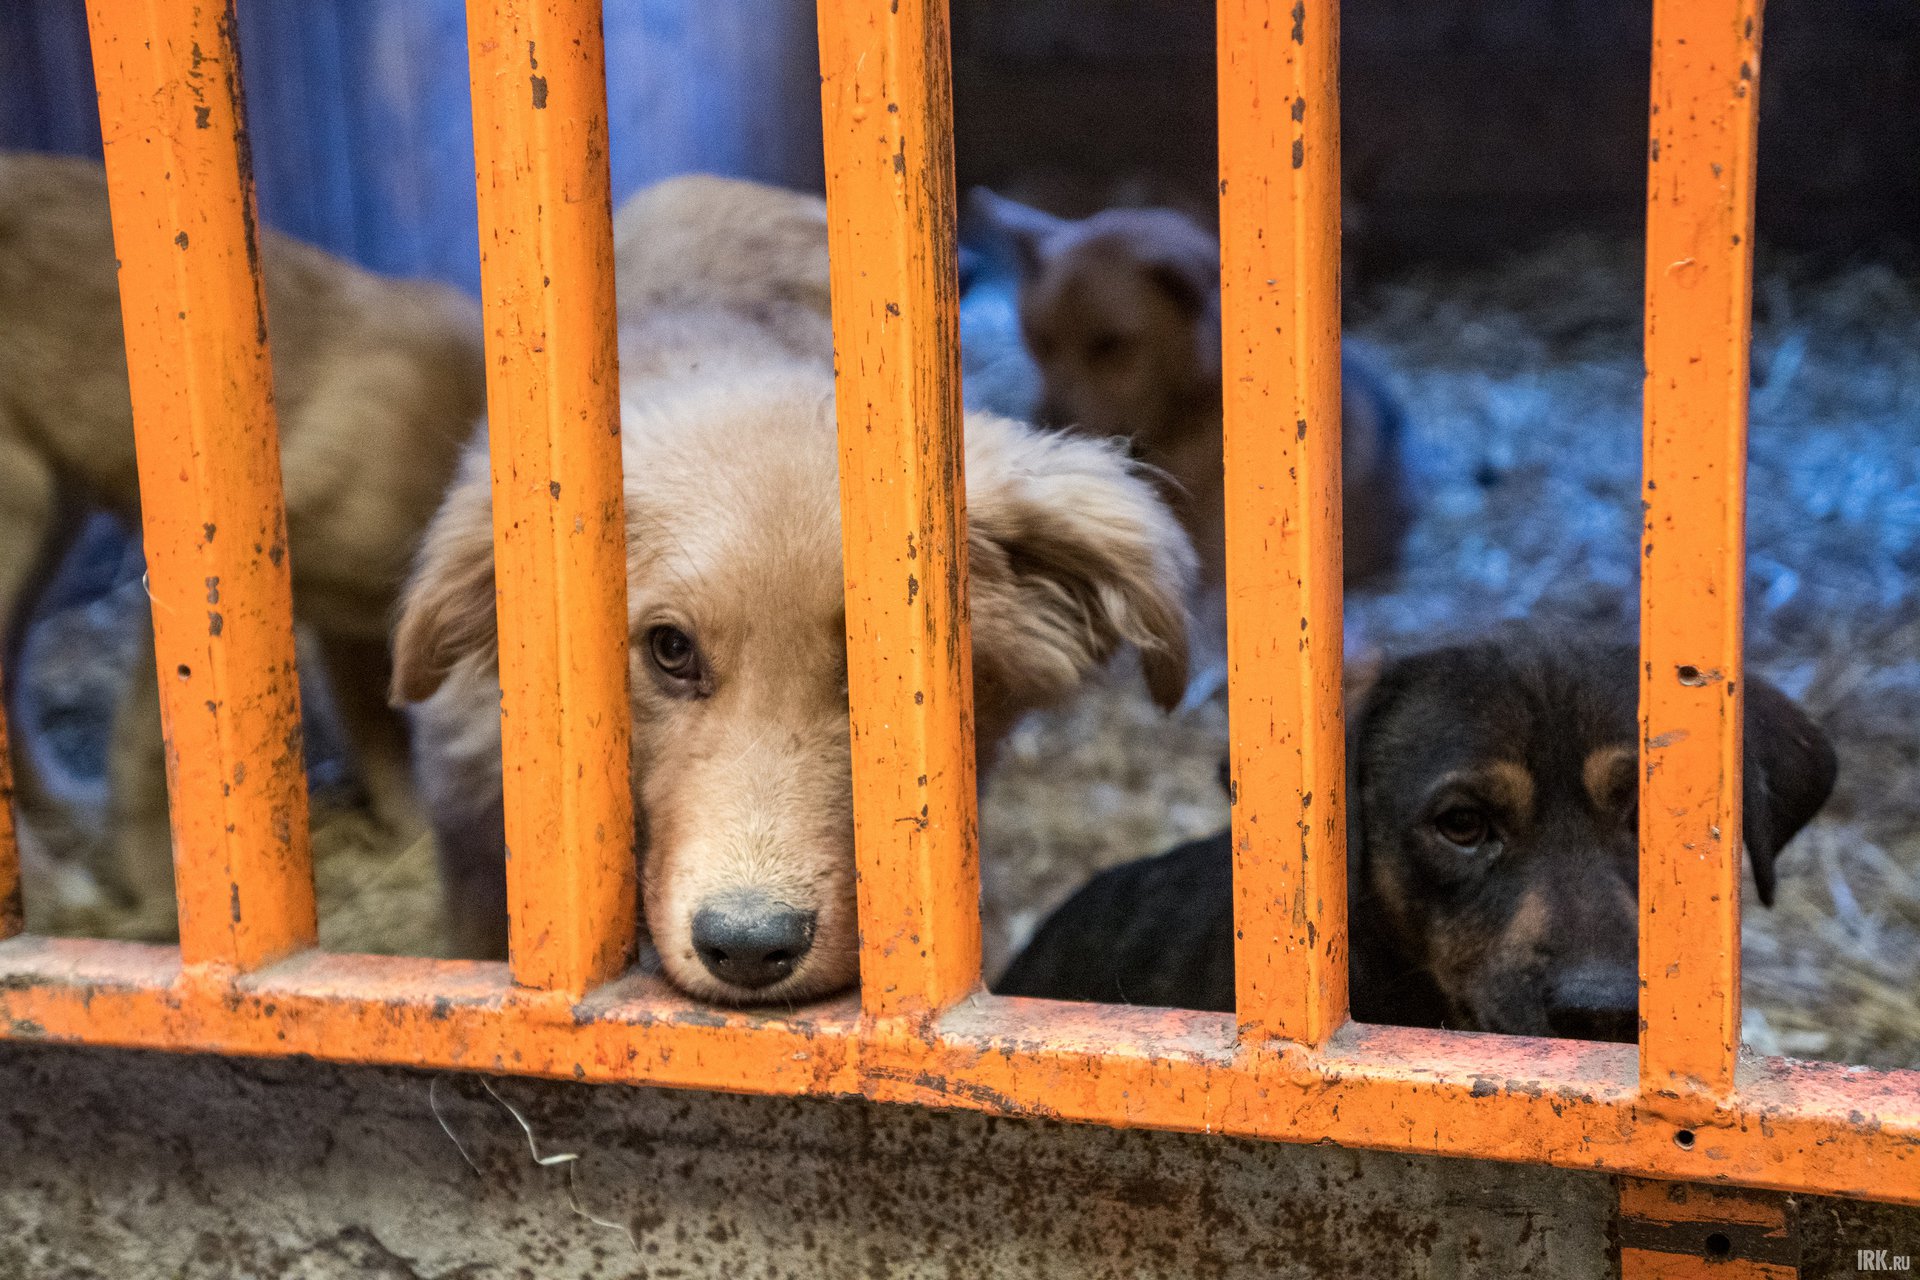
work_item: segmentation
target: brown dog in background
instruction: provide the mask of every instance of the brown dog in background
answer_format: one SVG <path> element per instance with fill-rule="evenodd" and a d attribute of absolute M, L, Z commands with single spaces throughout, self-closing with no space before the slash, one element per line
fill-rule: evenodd
<path fill-rule="evenodd" d="M 1130 439 L 1137 456 L 1171 477 L 1170 495 L 1196 544 L 1203 592 L 1223 584 L 1225 560 L 1219 240 L 1183 214 L 1169 209 L 1112 209 L 1079 221 L 1060 218 L 977 188 L 968 196 L 968 220 L 987 225 L 1011 247 L 1021 275 L 1019 309 L 1024 339 L 1042 374 L 1041 422 Z M 1364 357 L 1349 342 L 1344 349 L 1342 445 L 1344 576 L 1349 585 L 1374 580 L 1394 569 L 1412 512 L 1404 475 L 1401 410 Z"/>
<path fill-rule="evenodd" d="M 382 815 L 403 826 L 413 822 L 403 724 L 385 704 L 388 619 L 411 556 L 484 406 L 484 369 L 478 308 L 451 287 L 381 278 L 268 230 L 261 246 L 285 492 L 295 616 L 317 638 L 355 754 Z M 139 497 L 115 255 L 103 170 L 97 163 L 38 155 L 0 155 L 0 634 L 14 659 L 36 587 L 45 582 L 72 540 L 86 505 L 98 505 L 138 527 Z M 157 689 L 150 655 L 122 699 L 111 735 L 108 830 L 92 873 L 104 890 L 138 912 L 137 933 L 161 939 L 174 931 L 171 859 Z M 33 788 L 31 753 L 16 749 L 24 790 Z"/>
<path fill-rule="evenodd" d="M 626 317 L 621 352 L 634 802 L 643 917 L 668 979 L 698 997 L 736 1003 L 799 1000 L 845 988 L 857 975 L 844 589 L 823 205 L 818 199 L 745 183 L 683 177 L 641 194 L 616 219 Z M 1006 419 L 971 413 L 964 430 L 977 740 L 983 758 L 1025 710 L 1060 699 L 1124 643 L 1139 647 L 1151 691 L 1165 705 L 1178 698 L 1186 678 L 1185 597 L 1192 579 L 1192 548 L 1153 485 L 1113 442 L 1046 433 Z M 484 440 L 476 443 L 427 536 L 395 630 L 395 698 L 415 706 L 417 776 L 434 818 L 457 947 L 470 956 L 505 954 L 506 894 L 491 498 Z"/>
<path fill-rule="evenodd" d="M 1635 648 L 1519 627 L 1388 663 L 1348 723 L 1349 947 L 1353 1014 L 1363 1022 L 1631 1042 L 1638 1026 L 1638 658 Z M 1231 839 L 1227 832 L 1101 873 L 1048 919 L 994 987 L 1002 994 L 1232 1011 L 1234 1001 Z M 1742 837 L 1759 900 L 1772 905 L 1778 855 L 1827 800 L 1837 775 L 1835 752 L 1821 729 L 1777 687 L 1749 674 L 1746 689 Z"/>

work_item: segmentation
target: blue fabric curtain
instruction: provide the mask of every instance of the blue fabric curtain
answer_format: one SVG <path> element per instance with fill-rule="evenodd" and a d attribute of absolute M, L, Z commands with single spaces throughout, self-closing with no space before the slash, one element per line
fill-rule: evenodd
<path fill-rule="evenodd" d="M 237 0 L 261 216 L 268 224 L 383 272 L 437 277 L 478 292 L 478 256 L 463 0 Z M 705 170 L 817 189 L 822 183 L 816 52 L 812 0 L 611 0 L 605 7 L 613 181 L 616 199 L 657 178 L 688 170 Z M 82 0 L 0 0 L 0 147 L 97 155 L 101 147 Z"/>

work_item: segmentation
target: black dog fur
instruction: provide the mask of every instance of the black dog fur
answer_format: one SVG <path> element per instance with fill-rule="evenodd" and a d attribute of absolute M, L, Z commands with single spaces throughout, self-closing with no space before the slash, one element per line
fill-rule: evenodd
<path fill-rule="evenodd" d="M 1351 721 L 1348 746 L 1351 1003 L 1356 1020 L 1380 1023 L 1630 1042 L 1637 1030 L 1637 657 L 1634 648 L 1519 628 L 1499 636 L 1415 655 L 1388 665 Z M 1100 874 L 1047 920 L 994 988 L 999 994 L 1232 1011 L 1234 984 L 1230 840 L 1226 832 Z M 1782 691 L 1752 677 L 1745 692 L 1744 841 L 1761 901 L 1771 906 L 1778 853 L 1826 802 L 1836 776 L 1836 759 L 1826 736 Z"/>

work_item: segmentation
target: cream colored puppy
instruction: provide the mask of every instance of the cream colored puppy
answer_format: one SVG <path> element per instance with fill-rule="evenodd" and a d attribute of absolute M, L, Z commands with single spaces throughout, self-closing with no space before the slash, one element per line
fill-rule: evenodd
<path fill-rule="evenodd" d="M 371 785 L 399 780 L 400 790 L 375 797 L 402 822 L 408 812 L 403 725 L 384 704 L 390 611 L 420 536 L 484 407 L 484 367 L 477 307 L 450 287 L 380 278 L 285 237 L 263 231 L 261 247 L 280 431 L 295 612 L 320 641 L 349 733 Z M 103 170 L 92 161 L 0 153 L 0 633 L 14 657 L 34 585 L 45 580 L 76 532 L 76 515 L 91 502 L 138 523 L 139 498 L 115 256 Z M 106 863 L 93 869 L 109 892 L 141 913 L 140 933 L 161 938 L 173 933 L 171 861 L 156 685 L 149 658 L 115 718 Z M 18 751 L 24 789 L 32 790 L 30 753 Z"/>
<path fill-rule="evenodd" d="M 657 188 L 621 214 L 622 297 L 660 299 L 628 319 L 622 345 L 624 499 L 627 513 L 633 782 L 644 919 L 667 976 L 688 993 L 725 1002 L 790 1001 L 834 992 L 857 977 L 845 624 L 833 389 L 824 292 L 794 303 L 825 276 L 824 225 L 817 200 L 745 185 L 684 178 Z M 1124 644 L 1138 645 L 1154 696 L 1170 705 L 1186 681 L 1184 598 L 1194 569 L 1191 546 L 1151 483 L 1109 442 L 1049 434 L 1005 419 L 975 414 L 965 423 L 970 583 L 979 743 L 984 757 L 1022 712 L 1062 697 Z M 465 954 L 501 956 L 505 948 L 505 889 L 490 497 L 484 439 L 476 442 L 427 537 L 395 631 L 395 698 L 416 703 L 416 763 L 440 843 L 456 937 Z M 757 237 L 754 229 L 812 222 L 808 237 Z M 757 205 L 745 224 L 704 214 L 715 202 L 735 214 Z"/>

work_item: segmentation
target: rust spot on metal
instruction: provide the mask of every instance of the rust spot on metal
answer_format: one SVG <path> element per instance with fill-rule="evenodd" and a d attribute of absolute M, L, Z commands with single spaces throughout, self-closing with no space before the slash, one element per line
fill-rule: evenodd
<path fill-rule="evenodd" d="M 548 91 L 548 84 L 545 77 L 537 75 L 530 76 L 533 109 L 543 110 L 547 107 Z"/>

